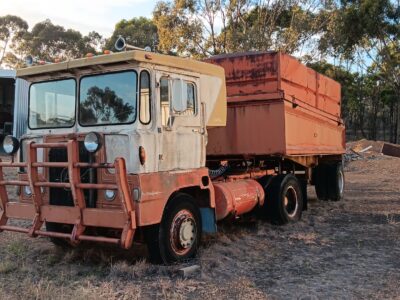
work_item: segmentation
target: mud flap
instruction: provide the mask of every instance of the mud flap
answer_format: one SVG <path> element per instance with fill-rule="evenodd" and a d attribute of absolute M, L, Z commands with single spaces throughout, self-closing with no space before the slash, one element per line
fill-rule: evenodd
<path fill-rule="evenodd" d="M 202 220 L 202 232 L 205 234 L 215 234 L 217 231 L 216 219 L 215 214 L 215 210 L 211 208 L 200 208 L 200 212 Z"/>

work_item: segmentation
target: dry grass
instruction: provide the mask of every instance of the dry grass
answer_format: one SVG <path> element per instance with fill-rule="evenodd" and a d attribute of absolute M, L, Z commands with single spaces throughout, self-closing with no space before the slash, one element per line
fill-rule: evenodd
<path fill-rule="evenodd" d="M 30 239 L 24 235 L 5 232 L 0 235 L 0 299 L 201 299 L 287 299 L 400 298 L 400 260 L 400 189 L 397 184 L 400 173 L 400 159 L 383 157 L 378 160 L 358 161 L 352 162 L 347 168 L 346 200 L 338 203 L 317 201 L 311 188 L 309 210 L 304 213 L 302 222 L 281 227 L 262 222 L 219 225 L 219 235 L 206 241 L 201 248 L 199 258 L 190 263 L 200 265 L 201 271 L 186 279 L 180 278 L 175 271 L 188 264 L 169 266 L 157 266 L 147 263 L 145 249 L 136 246 L 134 252 L 123 252 L 99 246 L 66 251 L 56 248 L 46 238 Z"/>

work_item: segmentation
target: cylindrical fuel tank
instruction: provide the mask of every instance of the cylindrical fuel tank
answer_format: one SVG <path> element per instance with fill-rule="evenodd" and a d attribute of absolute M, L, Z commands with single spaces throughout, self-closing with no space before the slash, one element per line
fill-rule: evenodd
<path fill-rule="evenodd" d="M 215 191 L 216 212 L 217 220 L 221 220 L 230 215 L 233 216 L 238 216 L 251 211 L 258 204 L 263 205 L 265 194 L 263 188 L 257 181 L 250 179 L 243 179 L 230 182 L 217 182 L 213 183 Z"/>

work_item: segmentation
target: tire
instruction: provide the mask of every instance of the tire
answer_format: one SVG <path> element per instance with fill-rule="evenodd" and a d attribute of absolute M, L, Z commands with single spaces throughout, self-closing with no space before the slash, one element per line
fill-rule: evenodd
<path fill-rule="evenodd" d="M 308 182 L 306 179 L 299 179 L 300 184 L 302 192 L 303 200 L 303 211 L 307 210 L 308 208 L 308 194 L 307 190 Z"/>
<path fill-rule="evenodd" d="M 344 171 L 342 163 L 336 163 L 336 164 L 329 166 L 328 179 L 328 198 L 333 201 L 339 201 L 343 199 L 344 195 L 345 180 Z"/>
<path fill-rule="evenodd" d="M 298 221 L 301 219 L 303 208 L 303 193 L 298 179 L 292 174 L 286 175 L 278 175 L 274 177 L 269 187 L 265 190 L 266 196 L 266 200 L 264 204 L 267 213 L 273 223 L 281 225 L 289 223 L 293 223 Z"/>
<path fill-rule="evenodd" d="M 200 211 L 195 202 L 194 198 L 186 194 L 177 194 L 170 201 L 165 208 L 162 220 L 160 224 L 151 226 L 145 229 L 145 236 L 151 262 L 168 264 L 185 261 L 196 256 L 201 239 L 202 232 L 202 228 Z"/>
<path fill-rule="evenodd" d="M 270 213 L 268 210 L 267 199 L 267 194 L 266 194 L 264 203 L 262 206 L 258 206 L 256 210 L 256 215 L 259 219 L 264 220 L 270 219 L 271 218 Z M 269 175 L 267 175 L 262 177 L 257 180 L 258 182 L 263 188 L 265 192 L 265 194 L 275 177 L 276 176 Z"/>
<path fill-rule="evenodd" d="M 329 168 L 330 166 L 322 164 L 320 165 L 319 165 L 313 169 L 313 180 L 315 187 L 315 191 L 319 200 L 323 200 L 324 201 L 328 200 L 328 178 Z"/>

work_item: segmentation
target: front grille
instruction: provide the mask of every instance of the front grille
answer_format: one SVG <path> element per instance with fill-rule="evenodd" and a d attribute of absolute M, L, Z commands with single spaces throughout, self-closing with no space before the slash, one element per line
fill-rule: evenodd
<path fill-rule="evenodd" d="M 50 205 L 70 206 L 74 206 L 72 195 L 70 189 L 60 188 L 50 188 Z M 49 182 L 69 182 L 68 168 L 49 168 Z M 49 150 L 49 158 L 48 158 L 50 162 L 68 162 L 67 149 L 58 149 L 54 148 Z M 89 168 L 82 168 L 80 171 L 82 183 L 97 183 L 96 171 Z M 96 207 L 97 190 L 84 190 L 84 195 L 87 208 L 88 207 Z M 79 158 L 80 162 L 90 162 L 89 154 L 84 147 L 83 142 L 79 142 Z M 90 182 L 90 172 L 93 172 L 94 174 L 92 182 Z"/>

